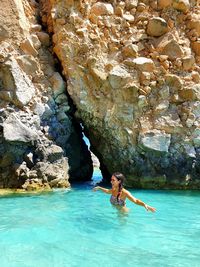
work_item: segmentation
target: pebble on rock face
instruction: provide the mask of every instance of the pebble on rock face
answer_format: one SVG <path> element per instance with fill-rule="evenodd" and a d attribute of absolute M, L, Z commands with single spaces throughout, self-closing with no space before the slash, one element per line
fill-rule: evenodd
<path fill-rule="evenodd" d="M 108 3 L 107 3 L 98 2 L 94 4 L 91 8 L 91 9 L 90 13 L 95 15 L 98 16 L 106 15 L 110 15 L 114 14 L 114 10 L 112 5 Z"/>
<path fill-rule="evenodd" d="M 190 7 L 190 3 L 189 0 L 173 0 L 173 4 L 172 4 L 174 8 L 178 10 L 183 12 L 187 12 L 188 11 Z"/>
<path fill-rule="evenodd" d="M 151 36 L 157 37 L 161 36 L 167 32 L 168 32 L 168 28 L 167 23 L 163 18 L 157 17 L 153 17 L 153 18 L 149 20 L 147 27 L 147 34 Z"/>
<path fill-rule="evenodd" d="M 0 34 L 0 62 L 4 65 L 0 70 L 0 108 L 5 108 L 5 115 L 1 114 L 0 123 L 1 131 L 0 140 L 3 144 L 0 148 L 0 167 L 3 171 L 0 175 L 0 187 L 5 181 L 7 186 L 23 186 L 28 191 L 38 187 L 52 187 L 69 186 L 68 178 L 82 179 L 89 178 L 92 172 L 89 152 L 81 143 L 80 131 L 73 128 L 73 123 L 70 119 L 74 109 L 69 105 L 65 90 L 67 89 L 77 109 L 76 116 L 85 125 L 92 141 L 92 146 L 101 159 L 101 163 L 109 172 L 116 171 L 116 167 L 121 169 L 132 185 L 165 187 L 172 181 L 177 188 L 182 185 L 187 174 L 191 175 L 194 187 L 199 178 L 199 168 L 194 167 L 188 158 L 196 157 L 195 151 L 200 145 L 199 122 L 199 102 L 200 58 L 199 37 L 200 29 L 198 8 L 195 1 L 183 0 L 166 0 L 86 1 L 61 1 L 51 0 L 54 9 L 50 11 L 45 1 L 40 1 L 40 11 L 38 3 L 33 9 L 26 6 L 27 0 L 20 1 L 20 11 L 16 1 L 5 0 L 8 10 L 2 9 L 6 16 L 1 15 L 0 26 L 2 30 Z M 63 67 L 63 75 L 66 75 L 67 87 L 61 74 L 57 72 L 51 55 L 52 49 Z M 10 166 L 19 161 L 16 171 L 17 178 L 9 176 Z M 39 11 L 45 28 L 35 24 Z M 148 171 L 148 176 L 156 177 L 149 184 L 144 181 Z M 48 33 L 41 31 L 46 28 L 53 34 L 53 43 L 51 43 Z M 9 66 L 12 56 L 16 61 L 16 69 Z M 16 121 L 9 123 L 10 113 L 16 114 Z M 30 131 L 37 133 L 37 138 L 30 136 Z M 134 174 L 140 181 L 134 181 Z M 12 112 L 7 106 L 13 107 Z M 173 180 L 174 175 L 177 181 Z"/>

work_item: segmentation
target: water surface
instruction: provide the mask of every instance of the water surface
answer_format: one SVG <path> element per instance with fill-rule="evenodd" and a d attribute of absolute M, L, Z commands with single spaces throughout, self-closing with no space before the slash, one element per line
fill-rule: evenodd
<path fill-rule="evenodd" d="M 126 203 L 130 210 L 129 214 L 122 214 L 111 206 L 109 202 L 109 196 L 100 192 L 92 192 L 90 183 L 73 185 L 71 190 L 58 191 L 42 195 L 0 197 L 0 267 L 69 267 L 73 266 L 88 267 L 104 266 L 117 267 L 125 266 L 144 267 L 184 267 L 188 266 L 199 267 L 200 263 L 200 191 L 164 191 L 142 190 L 130 190 L 134 196 L 157 208 L 157 213 L 147 213 L 145 209 L 130 202 Z"/>

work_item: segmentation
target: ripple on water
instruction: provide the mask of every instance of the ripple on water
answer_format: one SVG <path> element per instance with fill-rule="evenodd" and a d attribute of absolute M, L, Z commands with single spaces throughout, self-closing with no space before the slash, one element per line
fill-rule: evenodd
<path fill-rule="evenodd" d="M 157 208 L 157 214 L 147 213 L 143 208 L 127 202 L 130 212 L 127 214 L 121 213 L 110 205 L 108 195 L 97 192 L 92 192 L 90 184 L 80 184 L 67 191 L 59 190 L 49 194 L 18 197 L 12 197 L 0 198 L 0 212 L 1 216 L 0 225 L 0 252 L 1 267 L 16 267 L 31 266 L 44 267 L 79 266 L 83 267 L 108 266 L 114 267 L 118 266 L 155 267 L 174 267 L 200 266 L 199 260 L 200 250 L 199 244 L 200 238 L 200 219 L 199 208 L 200 192 L 184 191 L 172 191 L 132 190 L 133 195 Z"/>

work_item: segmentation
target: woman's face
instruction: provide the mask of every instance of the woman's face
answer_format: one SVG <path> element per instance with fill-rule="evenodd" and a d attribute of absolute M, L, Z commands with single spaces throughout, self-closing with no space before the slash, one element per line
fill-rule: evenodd
<path fill-rule="evenodd" d="M 115 176 L 112 176 L 111 179 L 111 183 L 113 187 L 118 187 L 118 186 L 120 182 Z"/>

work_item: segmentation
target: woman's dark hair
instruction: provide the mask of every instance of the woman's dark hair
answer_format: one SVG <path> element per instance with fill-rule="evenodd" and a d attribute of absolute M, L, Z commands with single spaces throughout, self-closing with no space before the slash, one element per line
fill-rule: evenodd
<path fill-rule="evenodd" d="M 123 186 L 125 179 L 124 175 L 123 174 L 119 172 L 115 172 L 114 174 L 113 172 L 113 176 L 119 181 L 120 181 L 118 191 L 117 197 L 117 201 L 118 201 L 120 196 L 122 192 Z"/>

